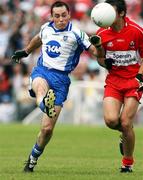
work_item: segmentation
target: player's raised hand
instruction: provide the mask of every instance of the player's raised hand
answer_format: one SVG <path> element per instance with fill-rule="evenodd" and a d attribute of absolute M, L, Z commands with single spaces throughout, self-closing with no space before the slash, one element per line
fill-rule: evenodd
<path fill-rule="evenodd" d="M 138 81 L 139 82 L 139 86 L 138 91 L 143 91 L 143 75 L 139 73 L 136 75 L 137 82 Z"/>
<path fill-rule="evenodd" d="M 24 50 L 17 50 L 19 51 L 15 51 L 15 52 L 11 58 L 13 62 L 18 63 L 20 63 L 20 59 L 28 56 L 28 53 Z"/>
<path fill-rule="evenodd" d="M 89 41 L 97 48 L 101 46 L 101 37 L 97 35 L 93 35 L 89 37 Z"/>

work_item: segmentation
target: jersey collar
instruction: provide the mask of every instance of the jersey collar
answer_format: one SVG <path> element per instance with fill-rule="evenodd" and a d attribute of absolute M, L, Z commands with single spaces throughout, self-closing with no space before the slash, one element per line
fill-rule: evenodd
<path fill-rule="evenodd" d="M 49 26 L 54 29 L 55 32 L 61 32 L 66 31 L 70 31 L 72 27 L 72 23 L 70 21 L 65 28 L 61 30 L 56 28 L 53 21 L 49 23 Z"/>
<path fill-rule="evenodd" d="M 120 32 L 126 27 L 128 26 L 129 22 L 130 21 L 128 17 L 126 17 L 124 18 L 125 24 L 123 28 Z M 106 29 L 113 31 L 115 31 L 111 28 L 113 27 L 109 27 Z"/>

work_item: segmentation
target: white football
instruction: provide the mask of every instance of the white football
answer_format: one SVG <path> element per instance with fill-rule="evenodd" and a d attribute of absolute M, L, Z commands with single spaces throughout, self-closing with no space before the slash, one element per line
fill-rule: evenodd
<path fill-rule="evenodd" d="M 91 12 L 91 19 L 97 26 L 106 28 L 112 25 L 115 20 L 116 16 L 116 12 L 114 8 L 108 3 L 100 3 L 95 6 L 93 8 Z"/>

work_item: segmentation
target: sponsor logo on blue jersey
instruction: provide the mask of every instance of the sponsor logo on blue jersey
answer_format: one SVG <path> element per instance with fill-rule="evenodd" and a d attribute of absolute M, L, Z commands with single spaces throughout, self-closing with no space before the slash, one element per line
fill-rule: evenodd
<path fill-rule="evenodd" d="M 54 40 L 51 41 L 50 40 L 47 44 L 47 50 L 46 51 L 48 55 L 52 58 L 56 58 L 56 57 L 60 56 L 61 52 L 60 54 L 61 45 L 59 44 L 60 43 Z"/>

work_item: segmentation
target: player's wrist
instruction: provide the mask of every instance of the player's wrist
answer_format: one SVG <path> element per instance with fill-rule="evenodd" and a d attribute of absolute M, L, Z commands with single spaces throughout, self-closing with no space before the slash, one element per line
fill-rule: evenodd
<path fill-rule="evenodd" d="M 97 49 L 101 49 L 102 48 L 102 44 L 96 44 L 98 45 L 94 45 Z"/>
<path fill-rule="evenodd" d="M 113 66 L 114 60 L 112 58 L 108 58 L 104 60 L 105 65 L 107 70 L 111 70 L 112 68 L 112 64 Z"/>
<path fill-rule="evenodd" d="M 143 82 L 143 74 L 139 73 L 136 75 L 136 79 L 140 82 Z"/>
<path fill-rule="evenodd" d="M 20 52 L 19 50 L 19 54 L 23 57 L 26 57 L 30 54 L 25 50 L 21 50 Z"/>

